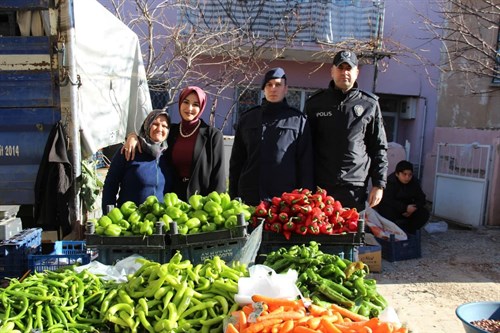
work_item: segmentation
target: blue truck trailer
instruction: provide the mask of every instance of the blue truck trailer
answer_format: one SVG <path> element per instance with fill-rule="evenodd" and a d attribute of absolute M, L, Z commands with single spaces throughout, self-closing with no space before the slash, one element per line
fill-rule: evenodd
<path fill-rule="evenodd" d="M 151 103 L 138 40 L 134 33 L 95 0 L 1 0 L 0 5 L 0 205 L 18 205 L 29 207 L 35 205 L 35 185 L 50 133 L 58 123 L 63 127 L 67 136 L 67 152 L 72 168 L 72 179 L 77 180 L 81 173 L 81 161 L 90 158 L 101 148 L 119 143 L 127 133 L 138 128 L 151 108 Z M 76 225 L 83 222 L 78 187 L 74 187 L 73 194 L 67 197 L 75 207 L 75 216 L 70 217 Z"/>

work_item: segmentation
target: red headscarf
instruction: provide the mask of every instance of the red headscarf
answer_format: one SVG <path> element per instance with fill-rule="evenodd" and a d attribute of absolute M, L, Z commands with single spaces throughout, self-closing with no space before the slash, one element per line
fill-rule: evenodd
<path fill-rule="evenodd" d="M 185 121 L 181 114 L 181 119 L 183 126 L 187 129 L 190 127 L 194 127 L 195 124 L 197 124 L 204 110 L 206 104 L 207 96 L 203 89 L 196 86 L 188 86 L 181 91 L 178 102 L 179 112 L 180 114 L 181 105 L 184 99 L 190 94 L 194 92 L 197 96 L 199 100 L 200 107 L 200 111 L 196 117 L 191 121 Z"/>

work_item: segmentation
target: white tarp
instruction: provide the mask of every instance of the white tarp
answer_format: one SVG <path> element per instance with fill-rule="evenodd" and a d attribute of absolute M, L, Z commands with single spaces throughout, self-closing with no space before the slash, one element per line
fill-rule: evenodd
<path fill-rule="evenodd" d="M 74 0 L 75 30 L 75 48 L 76 72 L 79 76 L 81 84 L 77 94 L 77 105 L 81 135 L 82 156 L 87 156 L 101 148 L 123 141 L 127 133 L 138 130 L 147 114 L 152 108 L 142 55 L 138 38 L 136 34 L 104 7 L 95 0 Z"/>

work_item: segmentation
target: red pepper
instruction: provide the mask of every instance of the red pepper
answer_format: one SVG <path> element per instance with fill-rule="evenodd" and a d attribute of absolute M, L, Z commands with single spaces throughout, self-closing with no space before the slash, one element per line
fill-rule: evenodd
<path fill-rule="evenodd" d="M 268 211 L 271 213 L 276 214 L 278 214 L 280 210 L 279 207 L 280 206 L 271 205 Z"/>
<path fill-rule="evenodd" d="M 276 206 L 279 207 L 282 201 L 283 200 L 279 197 L 273 197 L 271 200 L 271 202 L 272 206 Z"/>
<path fill-rule="evenodd" d="M 278 217 L 281 222 L 284 223 L 288 222 L 289 218 L 287 213 L 282 212 L 278 214 Z"/>
<path fill-rule="evenodd" d="M 308 227 L 309 229 L 308 231 L 310 234 L 317 235 L 320 233 L 320 228 L 318 224 L 319 223 L 314 222 Z"/>
<path fill-rule="evenodd" d="M 277 222 L 271 224 L 271 231 L 278 233 L 280 233 L 282 228 L 282 227 L 281 223 Z"/>
<path fill-rule="evenodd" d="M 333 234 L 333 228 L 331 224 L 329 222 L 325 221 L 320 225 L 320 232 L 321 234 L 325 234 L 329 235 Z"/>
<path fill-rule="evenodd" d="M 339 200 L 335 201 L 333 205 L 335 213 L 336 212 L 337 212 L 341 213 L 343 210 L 342 204 L 341 204 Z"/>
<path fill-rule="evenodd" d="M 312 207 L 311 213 L 313 222 L 320 222 L 322 219 L 323 221 L 324 213 L 320 208 L 316 207 L 314 207 L 313 209 Z"/>
<path fill-rule="evenodd" d="M 294 222 L 290 220 L 288 221 L 284 224 L 283 225 L 283 230 L 286 231 L 292 231 L 294 230 L 296 225 L 294 224 L 296 223 L 292 223 Z"/>
<path fill-rule="evenodd" d="M 334 209 L 332 205 L 326 205 L 324 209 L 323 210 L 323 211 L 327 217 L 331 216 L 334 212 Z"/>
<path fill-rule="evenodd" d="M 322 197 L 322 201 L 324 202 L 327 196 L 327 191 L 325 189 L 318 187 L 317 188 L 317 189 L 315 193 L 320 195 Z"/>
<path fill-rule="evenodd" d="M 266 231 L 270 231 L 271 227 L 271 224 L 270 224 L 266 222 L 264 224 L 264 230 Z"/>
<path fill-rule="evenodd" d="M 291 207 L 285 204 L 280 206 L 280 212 L 286 213 L 286 214 L 290 215 L 292 213 L 291 208 Z"/>
<path fill-rule="evenodd" d="M 349 221 L 346 226 L 349 231 L 352 232 L 356 232 L 358 229 L 358 222 L 356 221 Z"/>
<path fill-rule="evenodd" d="M 325 200 L 322 201 L 324 201 L 326 205 L 334 205 L 335 201 L 335 199 L 331 196 L 326 196 Z"/>
<path fill-rule="evenodd" d="M 287 230 L 283 231 L 283 234 L 287 240 L 290 240 L 291 235 L 291 231 L 285 231 Z"/>
<path fill-rule="evenodd" d="M 312 191 L 308 189 L 303 189 L 299 192 L 306 195 L 307 196 L 311 195 L 312 193 Z"/>
<path fill-rule="evenodd" d="M 259 217 L 266 217 L 268 213 L 268 210 L 266 206 L 265 202 L 262 201 L 260 204 L 255 207 L 255 210 L 254 215 L 258 216 Z"/>
<path fill-rule="evenodd" d="M 308 231 L 308 228 L 303 224 L 296 224 L 295 227 L 295 233 L 302 235 L 306 235 Z"/>
<path fill-rule="evenodd" d="M 279 222 L 279 219 L 278 214 L 274 213 L 270 213 L 266 218 L 266 221 L 272 224 L 272 223 Z"/>
<path fill-rule="evenodd" d="M 307 219 L 307 215 L 300 212 L 295 215 L 296 216 L 291 217 L 291 220 L 292 218 L 294 222 L 299 224 L 301 223 L 305 223 L 306 219 Z"/>
<path fill-rule="evenodd" d="M 303 205 L 298 207 L 299 211 L 297 211 L 304 214 L 308 214 L 312 212 L 313 211 L 313 207 L 312 209 L 311 205 Z M 293 210 L 293 207 L 292 208 Z"/>
<path fill-rule="evenodd" d="M 356 222 L 359 218 L 359 213 L 358 213 L 356 208 L 351 208 L 349 209 L 345 209 L 341 214 L 342 217 L 346 220 L 356 220 Z"/>
<path fill-rule="evenodd" d="M 287 205 L 292 206 L 295 204 L 303 204 L 307 203 L 307 196 L 301 193 L 290 193 L 284 192 L 281 197 L 282 199 Z"/>

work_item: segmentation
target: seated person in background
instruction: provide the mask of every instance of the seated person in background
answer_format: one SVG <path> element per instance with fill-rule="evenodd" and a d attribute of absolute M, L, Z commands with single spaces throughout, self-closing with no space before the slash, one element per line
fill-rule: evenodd
<path fill-rule="evenodd" d="M 394 222 L 407 233 L 413 234 L 427 223 L 430 215 L 429 211 L 425 208 L 426 198 L 424 193 L 420 187 L 418 179 L 413 177 L 413 164 L 408 161 L 403 160 L 397 164 L 394 172 L 388 176 L 386 188 L 380 204 L 374 208 L 384 217 Z"/>

